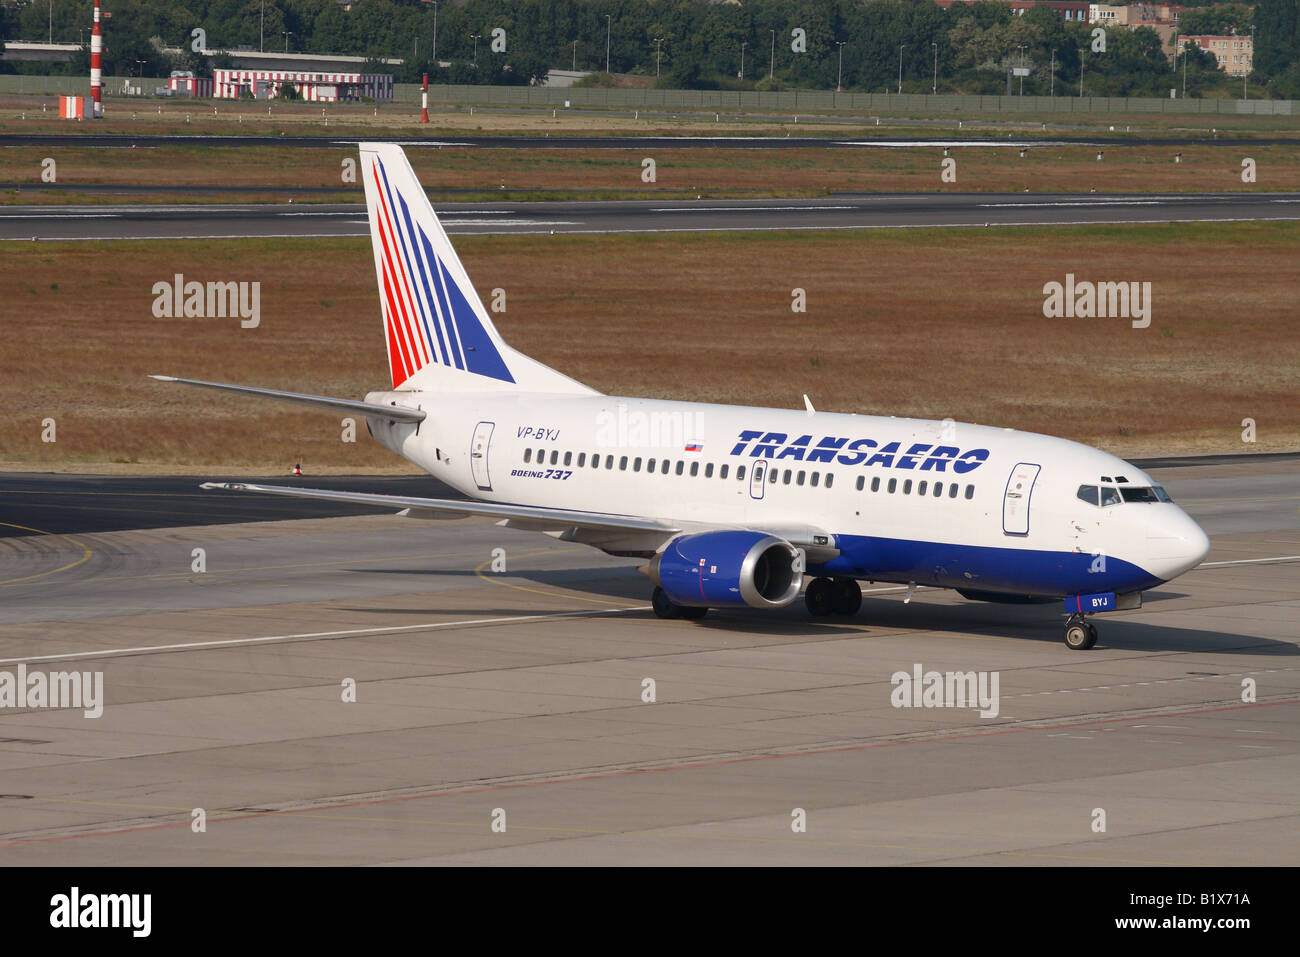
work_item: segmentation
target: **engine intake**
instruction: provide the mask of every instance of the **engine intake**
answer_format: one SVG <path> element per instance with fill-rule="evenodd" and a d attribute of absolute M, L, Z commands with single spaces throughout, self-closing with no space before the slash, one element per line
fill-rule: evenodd
<path fill-rule="evenodd" d="M 774 536 L 745 531 L 716 531 L 683 536 L 675 539 L 651 561 L 648 571 L 650 577 L 675 604 L 688 606 L 778 608 L 788 606 L 797 598 L 802 584 L 802 567 L 798 550 L 790 543 Z"/>

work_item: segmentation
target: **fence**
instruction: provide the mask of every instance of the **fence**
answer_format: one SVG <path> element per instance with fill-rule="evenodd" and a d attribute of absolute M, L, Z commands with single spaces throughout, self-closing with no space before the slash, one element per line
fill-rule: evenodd
<path fill-rule="evenodd" d="M 634 110 L 705 110 L 743 112 L 775 111 L 786 114 L 817 111 L 959 113 L 1170 113 L 1232 115 L 1300 115 L 1295 101 L 1280 100 L 1169 99 L 1146 97 L 1009 96 L 845 93 L 806 90 L 781 92 L 571 88 L 476 86 L 430 86 L 430 102 L 474 106 L 564 107 L 567 101 L 571 107 Z M 394 97 L 397 102 L 419 103 L 420 87 L 416 84 L 396 84 Z"/>
<path fill-rule="evenodd" d="M 838 110 L 862 114 L 888 112 L 1038 114 L 1048 113 L 1183 114 L 1291 116 L 1300 114 L 1295 100 L 1173 99 L 1142 97 L 1010 96 L 844 93 L 805 90 L 776 92 L 639 89 L 553 88 L 538 86 L 430 86 L 430 102 L 468 106 L 565 107 L 631 110 L 692 110 L 742 112 L 774 111 L 784 114 Z M 24 93 L 38 95 L 86 95 L 89 89 L 86 77 L 0 75 L 0 93 Z M 108 97 L 120 96 L 125 86 L 142 89 L 147 96 L 166 79 L 106 77 L 103 86 Z M 416 104 L 421 100 L 419 84 L 394 84 L 394 102 Z"/>

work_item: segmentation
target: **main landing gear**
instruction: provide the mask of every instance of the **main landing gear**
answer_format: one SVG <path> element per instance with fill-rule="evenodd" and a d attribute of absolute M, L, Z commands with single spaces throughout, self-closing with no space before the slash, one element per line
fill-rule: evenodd
<path fill-rule="evenodd" d="M 708 607 L 703 607 L 679 605 L 671 601 L 668 596 L 661 587 L 656 586 L 652 594 L 652 604 L 655 615 L 662 619 L 678 619 L 697 620 L 702 618 L 708 613 Z"/>
<path fill-rule="evenodd" d="M 860 587 L 856 580 L 845 578 L 832 579 L 821 577 L 811 580 L 805 591 L 805 604 L 812 617 L 824 617 L 832 615 L 851 616 L 857 613 L 861 606 L 862 596 Z"/>
<path fill-rule="evenodd" d="M 1070 616 L 1065 623 L 1064 636 L 1065 645 L 1073 650 L 1089 650 L 1095 645 L 1098 636 L 1096 628 L 1083 615 L 1075 614 Z"/>

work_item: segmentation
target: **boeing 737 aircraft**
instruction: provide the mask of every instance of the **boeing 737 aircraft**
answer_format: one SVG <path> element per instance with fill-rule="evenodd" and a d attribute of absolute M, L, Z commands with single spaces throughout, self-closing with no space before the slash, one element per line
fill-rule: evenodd
<path fill-rule="evenodd" d="M 614 397 L 597 392 L 509 347 L 495 328 L 399 146 L 362 143 L 360 153 L 392 386 L 360 401 L 162 376 L 155 378 L 364 416 L 374 439 L 469 498 L 465 501 L 251 484 L 203 484 L 216 488 L 378 505 L 436 517 L 490 516 L 506 527 L 536 530 L 615 555 L 647 558 L 655 612 L 662 618 L 698 619 L 710 608 L 780 609 L 803 597 L 812 616 L 856 614 L 861 604 L 860 580 L 918 586 L 953 588 L 969 599 L 1011 602 L 1064 600 L 1066 645 L 1089 649 L 1098 637 L 1088 615 L 1141 606 L 1141 593 L 1197 566 L 1210 550 L 1207 535 L 1147 474 L 1113 455 L 1057 437 L 961 423 L 814 411 L 790 410 Z"/>

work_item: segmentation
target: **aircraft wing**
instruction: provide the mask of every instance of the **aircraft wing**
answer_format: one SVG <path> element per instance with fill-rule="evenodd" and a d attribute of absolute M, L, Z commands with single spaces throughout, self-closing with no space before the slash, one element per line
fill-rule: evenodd
<path fill-rule="evenodd" d="M 273 494 L 371 505 L 449 517 L 483 516 L 516 521 L 538 530 L 564 530 L 576 527 L 605 530 L 661 533 L 668 536 L 683 530 L 674 524 L 615 514 L 466 500 L 455 500 L 241 483 L 203 483 L 200 488 Z"/>
<path fill-rule="evenodd" d="M 244 483 L 202 483 L 202 489 L 261 493 L 344 502 L 392 508 L 407 516 L 434 518 L 463 518 L 473 516 L 496 518 L 509 527 L 546 532 L 558 532 L 561 540 L 577 541 L 603 548 L 621 548 L 635 552 L 654 552 L 675 535 L 737 527 L 698 522 L 659 521 L 618 514 L 466 500 L 455 500 Z M 804 549 L 811 564 L 827 561 L 840 554 L 833 536 L 823 530 L 806 526 L 754 528 L 750 530 L 777 535 Z"/>

